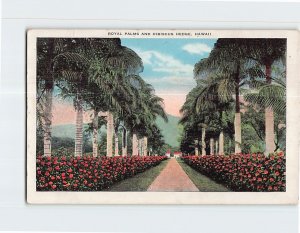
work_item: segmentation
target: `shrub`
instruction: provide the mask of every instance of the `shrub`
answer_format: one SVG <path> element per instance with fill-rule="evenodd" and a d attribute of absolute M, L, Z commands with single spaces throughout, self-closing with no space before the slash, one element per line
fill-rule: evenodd
<path fill-rule="evenodd" d="M 235 191 L 286 191 L 286 183 L 285 166 L 286 162 L 284 154 L 281 151 L 280 153 L 271 154 L 271 155 L 267 157 L 261 154 L 244 154 L 225 156 L 221 155 L 193 156 L 186 156 L 182 157 L 183 161 L 201 173 L 220 183 L 222 183 L 232 190 Z"/>
<path fill-rule="evenodd" d="M 166 159 L 166 156 L 153 156 L 138 157 L 140 156 L 124 157 L 120 156 L 114 157 L 99 157 L 95 158 L 91 156 L 86 155 L 82 157 L 75 157 L 57 156 L 47 157 L 37 156 L 36 167 L 36 185 L 37 191 L 99 191 L 109 187 L 114 183 L 135 175 L 157 165 L 162 161 Z"/>

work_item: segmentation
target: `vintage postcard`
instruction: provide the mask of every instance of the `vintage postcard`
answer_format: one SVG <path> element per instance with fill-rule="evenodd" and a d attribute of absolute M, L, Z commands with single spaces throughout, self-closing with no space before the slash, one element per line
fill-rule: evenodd
<path fill-rule="evenodd" d="M 293 204 L 298 202 L 298 189 L 299 49 L 298 32 L 290 30 L 38 30 L 32 29 L 27 34 L 27 203 L 70 204 Z"/>

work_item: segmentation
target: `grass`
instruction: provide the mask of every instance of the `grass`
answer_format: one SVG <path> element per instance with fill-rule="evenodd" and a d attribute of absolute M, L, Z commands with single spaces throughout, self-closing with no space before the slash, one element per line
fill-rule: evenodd
<path fill-rule="evenodd" d="M 202 175 L 202 174 L 195 170 L 180 159 L 178 159 L 177 162 L 178 162 L 189 177 L 199 190 L 201 192 L 228 192 L 232 191 L 228 189 L 228 188 L 221 184 L 217 183 L 211 179 L 206 176 Z"/>
<path fill-rule="evenodd" d="M 134 176 L 134 177 L 129 178 L 112 185 L 111 187 L 104 191 L 147 191 L 148 187 L 151 185 L 154 180 L 160 173 L 164 168 L 168 162 L 170 160 L 164 160 L 158 165 Z"/>

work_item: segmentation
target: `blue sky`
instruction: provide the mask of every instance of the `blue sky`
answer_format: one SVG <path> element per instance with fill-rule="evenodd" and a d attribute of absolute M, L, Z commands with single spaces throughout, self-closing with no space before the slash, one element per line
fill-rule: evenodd
<path fill-rule="evenodd" d="M 142 57 L 144 65 L 144 70 L 141 76 L 155 87 L 159 91 L 166 88 L 173 91 L 185 92 L 195 85 L 195 81 L 193 79 L 193 70 L 194 64 L 203 58 L 208 56 L 211 49 L 216 41 L 215 39 L 148 39 L 122 39 L 122 45 L 126 46 L 132 49 Z"/>
<path fill-rule="evenodd" d="M 203 58 L 207 57 L 217 39 L 188 39 L 184 38 L 178 39 L 156 39 L 148 38 L 126 39 L 122 38 L 121 40 L 123 45 L 132 49 L 142 58 L 144 65 L 144 70 L 140 75 L 149 83 L 153 85 L 156 91 L 156 94 L 164 97 L 167 95 L 185 95 L 196 85 L 196 83 L 193 77 L 193 72 L 194 64 Z M 168 100 L 166 100 L 166 104 L 168 104 Z M 178 105 L 178 109 L 182 106 Z"/>
<path fill-rule="evenodd" d="M 155 89 L 156 94 L 164 99 L 164 108 L 167 113 L 176 116 L 180 116 L 179 110 L 185 101 L 186 94 L 196 85 L 193 75 L 194 64 L 203 58 L 208 56 L 216 40 L 217 39 L 187 39 L 183 38 L 179 39 L 153 39 L 149 38 L 143 39 L 122 39 L 122 45 L 126 46 L 132 49 L 142 58 L 144 65 L 144 71 L 140 74 L 148 83 L 152 84 Z M 65 124 L 71 122 L 73 122 L 75 114 L 73 106 L 71 101 L 65 100 L 62 101 L 56 97 L 55 102 L 53 124 Z M 90 122 L 89 116 L 85 116 L 85 122 Z"/>

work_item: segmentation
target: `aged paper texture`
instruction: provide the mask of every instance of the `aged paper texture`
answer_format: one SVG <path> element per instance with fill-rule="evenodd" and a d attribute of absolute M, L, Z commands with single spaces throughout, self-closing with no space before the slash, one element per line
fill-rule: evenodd
<path fill-rule="evenodd" d="M 290 30 L 74 30 L 32 29 L 27 31 L 27 202 L 34 204 L 249 204 L 294 204 L 298 202 L 299 70 L 299 32 Z"/>

